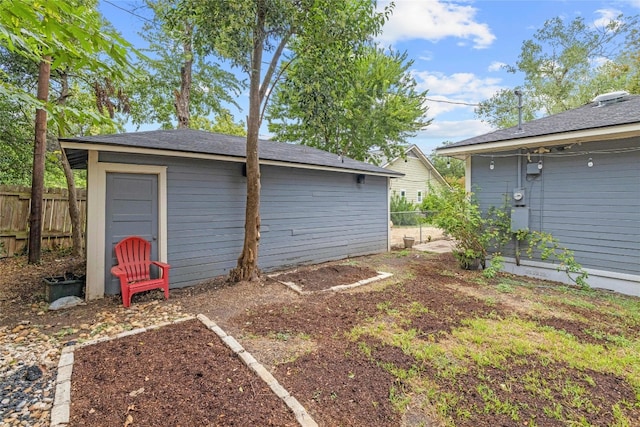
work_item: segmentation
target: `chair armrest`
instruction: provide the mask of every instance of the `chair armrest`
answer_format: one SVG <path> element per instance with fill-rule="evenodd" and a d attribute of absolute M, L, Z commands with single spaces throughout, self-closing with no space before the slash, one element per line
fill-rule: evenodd
<path fill-rule="evenodd" d="M 151 261 L 151 265 L 152 264 L 156 265 L 162 269 L 169 269 L 170 267 L 170 265 L 169 264 L 157 261 Z"/>
<path fill-rule="evenodd" d="M 119 266 L 113 266 L 111 269 L 111 273 L 116 276 L 119 277 L 126 276 L 126 271 Z"/>
<path fill-rule="evenodd" d="M 151 264 L 159 267 L 161 273 L 161 277 L 165 278 L 168 277 L 170 266 L 169 264 L 157 261 L 151 261 Z"/>

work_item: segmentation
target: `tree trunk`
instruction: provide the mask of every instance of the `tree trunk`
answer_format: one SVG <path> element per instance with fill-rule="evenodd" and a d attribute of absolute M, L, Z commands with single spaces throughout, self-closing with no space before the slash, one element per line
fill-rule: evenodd
<path fill-rule="evenodd" d="M 29 263 L 39 263 L 41 255 L 42 208 L 44 185 L 44 179 L 47 125 L 47 113 L 45 109 L 39 107 L 36 111 L 32 182 L 31 195 L 30 222 L 28 250 L 29 254 L 28 259 Z M 40 63 L 39 68 L 37 91 L 37 99 L 47 103 L 49 90 L 50 72 L 50 56 L 45 56 Z"/>
<path fill-rule="evenodd" d="M 60 159 L 63 168 L 67 183 L 69 213 L 72 226 L 72 239 L 73 245 L 72 254 L 79 257 L 83 256 L 83 247 L 82 228 L 80 212 L 77 200 L 77 194 L 74 180 L 74 176 L 65 152 L 61 149 Z"/>
<path fill-rule="evenodd" d="M 77 195 L 73 173 L 64 150 L 60 146 L 60 159 L 67 183 L 68 195 L 68 203 L 69 211 L 72 227 L 72 254 L 79 257 L 83 255 L 82 225 L 81 223 L 80 212 L 77 201 Z M 61 86 L 60 95 L 57 102 L 60 105 L 64 105 L 69 95 L 69 91 L 68 76 L 66 72 L 61 72 L 60 80 Z M 64 135 L 64 129 L 60 127 L 58 133 L 59 137 Z"/>
<path fill-rule="evenodd" d="M 178 128 L 188 128 L 190 121 L 190 113 L 189 109 L 190 105 L 190 94 L 192 81 L 193 52 L 191 39 L 192 35 L 192 28 L 190 24 L 185 24 L 183 47 L 183 54 L 185 59 L 180 71 L 181 75 L 181 84 L 180 91 L 174 91 L 176 112 L 178 121 Z"/>
<path fill-rule="evenodd" d="M 245 280 L 255 280 L 259 277 L 258 260 L 258 246 L 260 238 L 260 174 L 258 150 L 259 146 L 258 140 L 260 124 L 260 109 L 261 103 L 260 86 L 263 47 L 264 39 L 264 7 L 258 7 L 258 14 L 253 36 L 253 50 L 251 60 L 249 114 L 247 121 L 247 145 L 246 149 L 247 193 L 244 246 L 236 267 L 230 273 L 229 278 L 233 283 Z"/>

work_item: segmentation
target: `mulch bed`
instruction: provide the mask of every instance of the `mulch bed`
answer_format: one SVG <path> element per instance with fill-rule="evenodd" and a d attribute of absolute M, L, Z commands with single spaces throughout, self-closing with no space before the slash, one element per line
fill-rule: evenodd
<path fill-rule="evenodd" d="M 255 373 L 249 370 L 243 363 L 216 335 L 197 320 L 190 320 L 143 333 L 76 349 L 72 378 L 71 426 L 224 426 L 228 425 L 249 426 L 291 426 L 298 425 L 292 412 Z"/>
<path fill-rule="evenodd" d="M 301 288 L 304 292 L 312 292 L 326 290 L 335 286 L 352 284 L 362 280 L 374 277 L 378 275 L 376 271 L 370 268 L 357 266 L 336 264 L 315 269 L 304 269 L 276 276 L 275 279 L 281 282 L 292 282 Z"/>

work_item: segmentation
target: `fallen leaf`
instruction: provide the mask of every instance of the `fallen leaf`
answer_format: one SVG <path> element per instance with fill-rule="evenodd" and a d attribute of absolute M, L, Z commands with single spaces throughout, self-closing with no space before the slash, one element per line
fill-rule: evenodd
<path fill-rule="evenodd" d="M 143 386 L 142 388 L 135 390 L 129 393 L 129 396 L 134 397 L 135 397 L 143 393 L 145 390 Z"/>
<path fill-rule="evenodd" d="M 126 419 L 125 423 L 124 423 L 123 427 L 127 427 L 132 424 L 133 424 L 133 416 L 129 414 Z"/>

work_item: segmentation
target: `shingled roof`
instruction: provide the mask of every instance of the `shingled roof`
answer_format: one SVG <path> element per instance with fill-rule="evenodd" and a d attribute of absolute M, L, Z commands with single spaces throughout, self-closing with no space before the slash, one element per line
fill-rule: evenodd
<path fill-rule="evenodd" d="M 593 136 L 592 140 L 597 140 L 597 135 L 601 136 L 608 133 L 614 134 L 614 130 L 619 131 L 626 125 L 640 125 L 640 95 L 626 95 L 614 101 L 601 103 L 593 102 L 581 107 L 528 122 L 522 124 L 521 129 L 516 126 L 498 130 L 471 138 L 436 149 L 439 154 L 462 152 L 464 147 L 469 151 L 475 151 L 475 147 L 486 144 L 505 142 L 509 141 L 516 145 L 520 142 L 524 143 L 526 140 L 535 139 L 539 141 L 550 140 L 555 136 L 563 135 L 562 140 L 569 138 L 573 135 L 577 138 L 584 138 L 582 142 L 589 142 L 586 131 L 590 131 Z M 621 133 L 619 137 L 625 137 L 626 133 Z M 504 145 L 503 148 L 512 148 Z"/>
<path fill-rule="evenodd" d="M 116 152 L 141 153 L 176 156 L 202 157 L 215 156 L 224 160 L 242 162 L 246 157 L 246 138 L 191 129 L 178 129 L 174 130 L 161 130 L 82 137 L 64 138 L 60 140 L 72 166 L 77 168 L 86 166 L 88 149 Z M 277 142 L 261 139 L 259 143 L 259 156 L 262 163 L 273 163 L 285 166 L 341 170 L 387 176 L 403 176 L 403 174 L 385 169 L 371 164 L 354 160 L 307 146 Z"/>

